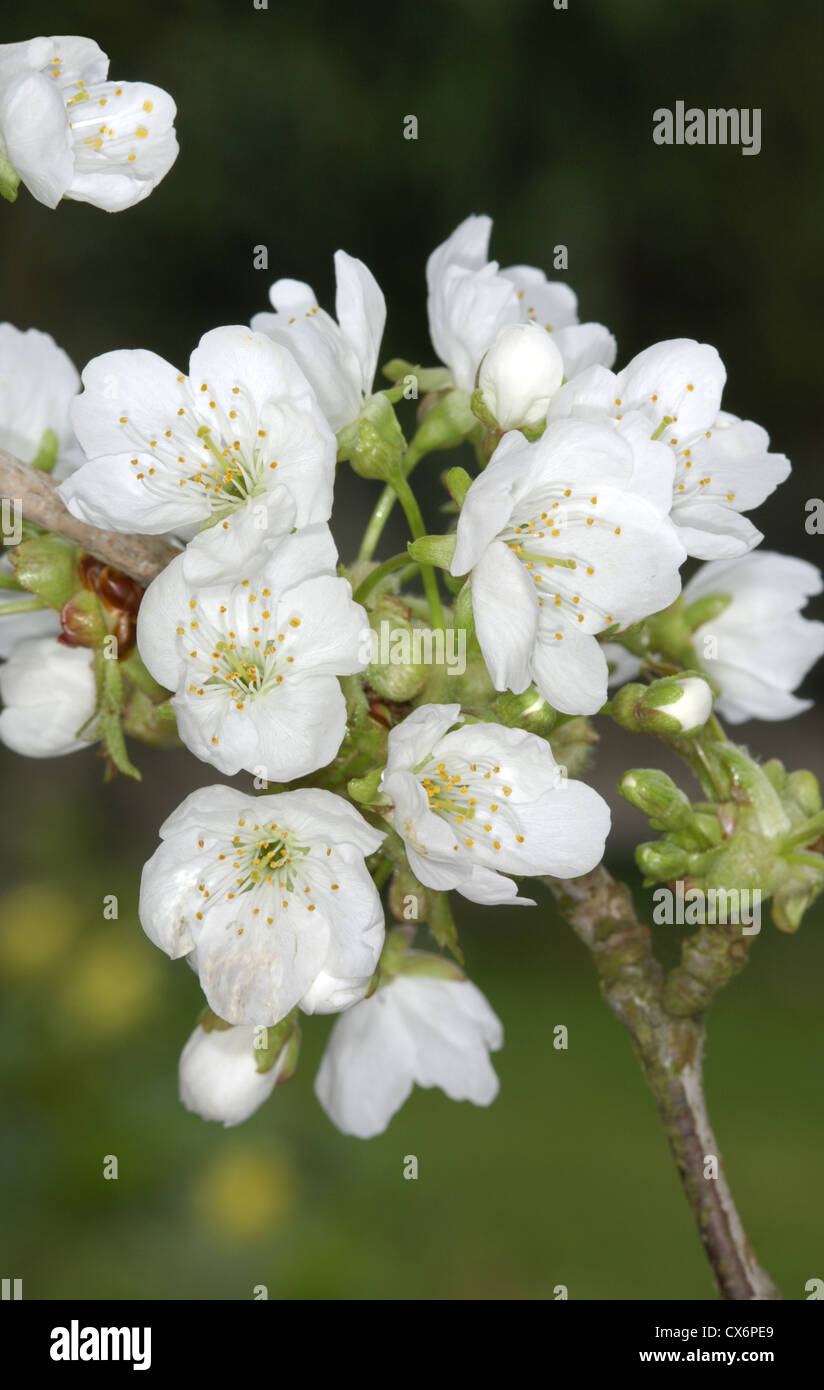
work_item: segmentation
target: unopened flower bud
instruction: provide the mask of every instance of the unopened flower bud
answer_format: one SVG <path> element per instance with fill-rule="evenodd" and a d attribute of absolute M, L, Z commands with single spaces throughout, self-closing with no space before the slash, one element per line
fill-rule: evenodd
<path fill-rule="evenodd" d="M 811 816 L 817 814 L 822 808 L 822 799 L 818 780 L 814 774 L 807 770 L 800 769 L 790 773 L 786 780 L 784 792 L 785 797 L 795 802 L 805 816 Z"/>
<path fill-rule="evenodd" d="M 489 710 L 489 719 L 508 727 L 524 729 L 535 734 L 544 735 L 552 729 L 557 719 L 556 712 L 532 684 L 522 695 L 504 691 L 494 699 Z"/>
<path fill-rule="evenodd" d="M 635 856 L 639 868 L 647 879 L 655 881 L 668 881 L 684 877 L 690 872 L 692 857 L 689 851 L 667 840 L 645 843 L 636 847 Z"/>
<path fill-rule="evenodd" d="M 674 723 L 674 727 L 665 731 L 688 736 L 702 728 L 712 711 L 713 701 L 712 691 L 706 680 L 698 676 L 686 676 L 678 679 L 654 682 L 641 702 L 643 712 L 642 717 L 646 723 L 652 714 L 659 722 L 662 715 Z"/>
<path fill-rule="evenodd" d="M 621 778 L 617 789 L 620 795 L 648 817 L 657 827 L 674 830 L 689 826 L 692 820 L 692 808 L 688 798 L 666 773 L 653 769 L 630 770 Z"/>
<path fill-rule="evenodd" d="M 399 466 L 405 447 L 405 441 L 392 404 L 385 395 L 378 393 L 368 398 L 356 419 L 339 433 L 338 440 L 338 459 L 342 461 L 348 459 L 354 471 L 361 476 L 373 479 L 386 479 L 395 467 Z"/>
<path fill-rule="evenodd" d="M 711 688 L 704 678 L 696 675 L 687 674 L 658 680 L 648 686 L 632 683 L 621 688 L 610 703 L 609 711 L 617 723 L 634 732 L 644 731 L 669 737 L 689 736 L 697 732 L 706 722 L 712 710 L 713 696 Z"/>
<path fill-rule="evenodd" d="M 412 624 L 385 609 L 378 608 L 371 616 L 371 629 L 372 659 L 364 673 L 367 685 L 385 699 L 402 703 L 411 699 L 423 689 L 427 675 L 427 667 L 422 658 L 423 652 Z"/>
<path fill-rule="evenodd" d="M 547 330 L 535 322 L 508 325 L 500 331 L 481 363 L 478 376 L 478 386 L 485 406 L 502 430 L 536 426 L 545 420 L 550 400 L 561 385 L 563 378 L 563 362 L 560 351 Z"/>
<path fill-rule="evenodd" d="M 72 647 L 96 647 L 102 642 L 108 631 L 99 599 L 95 594 L 87 590 L 80 590 L 63 607 L 60 615 L 62 632 L 58 640 L 64 645 Z"/>
<path fill-rule="evenodd" d="M 61 609 L 78 589 L 79 583 L 76 548 L 56 535 L 43 535 L 24 542 L 10 551 L 10 558 L 17 582 L 55 609 Z"/>
<path fill-rule="evenodd" d="M 229 1127 L 243 1122 L 268 1098 L 277 1083 L 279 1073 L 276 1065 L 263 1072 L 256 1066 L 255 1031 L 254 1026 L 212 1027 L 207 1031 L 199 1023 L 185 1045 L 181 1055 L 179 1069 L 180 1098 L 185 1107 L 205 1119 L 218 1121 Z"/>

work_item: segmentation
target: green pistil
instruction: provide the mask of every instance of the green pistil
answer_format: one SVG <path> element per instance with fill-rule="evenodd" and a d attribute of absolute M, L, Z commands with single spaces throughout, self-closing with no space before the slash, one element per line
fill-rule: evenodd
<path fill-rule="evenodd" d="M 657 430 L 652 434 L 651 439 L 654 441 L 659 439 L 667 427 L 668 428 L 673 422 L 673 417 L 664 416 Z"/>
<path fill-rule="evenodd" d="M 563 559 L 527 551 L 518 546 L 512 545 L 518 559 L 524 562 L 530 562 L 541 565 L 545 564 L 573 570 L 577 568 L 577 561 L 570 559 Z"/>

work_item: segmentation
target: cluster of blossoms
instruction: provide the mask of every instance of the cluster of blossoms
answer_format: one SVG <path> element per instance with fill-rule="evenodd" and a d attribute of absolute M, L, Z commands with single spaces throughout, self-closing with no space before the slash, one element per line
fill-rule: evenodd
<path fill-rule="evenodd" d="M 120 211 L 144 199 L 168 172 L 179 152 L 174 130 L 175 104 L 164 90 L 146 83 L 107 80 L 109 59 L 92 39 L 76 36 L 53 36 L 0 46 L 0 194 L 13 202 L 21 181 L 38 201 L 54 209 L 63 197 L 89 203 L 108 211 Z"/>
<path fill-rule="evenodd" d="M 714 348 L 684 339 L 657 344 L 614 373 L 615 339 L 601 324 L 579 323 L 574 292 L 528 265 L 502 269 L 488 258 L 489 218 L 471 216 L 428 259 L 429 331 L 441 368 L 388 363 L 389 387 L 374 389 L 385 318 L 384 295 L 364 263 L 338 251 L 336 317 L 322 310 L 310 285 L 282 279 L 270 291 L 273 312 L 205 334 L 183 372 L 148 350 L 110 352 L 88 363 L 80 384 L 67 358 L 46 335 L 0 329 L 1 444 L 34 469 L 55 470 L 60 498 L 77 521 L 109 531 L 171 538 L 178 551 L 147 588 L 30 527 L 9 552 L 4 584 L 36 596 L 3 605 L 0 738 L 19 752 L 45 757 L 98 741 L 109 764 L 131 773 L 122 733 L 160 745 L 176 739 L 222 775 L 251 774 L 247 791 L 217 782 L 192 793 L 160 827 L 160 844 L 143 871 L 139 910 L 144 931 L 169 957 L 189 959 L 208 1004 L 180 1059 L 181 1097 L 192 1111 L 233 1125 L 248 1117 L 298 1066 L 299 1014 L 338 1014 L 315 1084 L 319 1101 L 341 1131 L 365 1137 L 381 1132 L 416 1084 L 485 1105 L 499 1085 L 488 1055 L 502 1046 L 502 1026 L 483 994 L 466 978 L 448 896 L 453 890 L 474 904 L 533 904 L 521 881 L 541 875 L 575 879 L 601 862 L 611 819 L 604 799 L 578 778 L 591 740 L 584 717 L 602 711 L 682 743 L 711 727 L 714 698 L 730 719 L 785 717 L 805 707 L 791 692 L 824 648 L 824 626 L 799 615 L 822 581 L 810 565 L 755 551 L 762 536 L 746 517 L 789 473 L 760 427 L 720 410 L 725 370 Z M 329 525 L 338 463 L 385 484 L 355 563 L 342 566 Z M 445 477 L 456 522 L 442 535 L 427 535 L 408 478 L 424 454 L 465 444 L 474 451 L 477 473 L 453 467 Z M 468 644 L 467 670 L 376 661 L 371 636 L 385 622 L 399 633 L 456 631 Z M 408 551 L 377 564 L 373 554 L 393 502 L 402 504 L 413 536 Z M 421 393 L 416 432 L 407 445 L 394 406 Z M 807 841 L 797 812 L 788 819 L 795 848 L 818 838 L 814 806 Z M 651 682 L 625 686 L 608 706 L 610 669 Z M 688 556 L 710 561 L 682 589 L 681 569 Z M 759 645 L 780 631 L 781 660 L 765 661 Z M 441 953 L 414 948 L 416 930 L 426 925 Z M 715 638 L 715 658 L 701 656 L 704 633 Z"/>

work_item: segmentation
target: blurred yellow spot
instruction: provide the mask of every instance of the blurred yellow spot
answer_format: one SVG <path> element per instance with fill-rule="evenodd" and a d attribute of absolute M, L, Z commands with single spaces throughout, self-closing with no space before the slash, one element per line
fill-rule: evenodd
<path fill-rule="evenodd" d="M 252 1240 L 283 1225 L 289 1214 L 297 1206 L 293 1168 L 282 1155 L 246 1147 L 233 1147 L 217 1156 L 199 1175 L 193 1194 L 198 1217 L 218 1234 L 233 1241 Z"/>
<path fill-rule="evenodd" d="M 158 965 L 137 937 L 120 936 L 89 942 L 80 956 L 73 959 L 63 978 L 58 998 L 73 1027 L 91 1036 L 110 1038 L 127 1033 L 144 1020 L 153 1009 L 160 985 Z"/>
<path fill-rule="evenodd" d="M 75 900 L 57 887 L 46 884 L 22 884 L 5 894 L 0 902 L 0 974 L 12 979 L 32 978 L 45 970 L 59 958 L 78 929 L 79 919 Z"/>

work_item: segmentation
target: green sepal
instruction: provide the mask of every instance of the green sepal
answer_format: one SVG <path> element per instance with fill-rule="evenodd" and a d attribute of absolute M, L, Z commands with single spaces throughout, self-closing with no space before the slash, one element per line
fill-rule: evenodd
<path fill-rule="evenodd" d="M 123 680 L 118 661 L 105 658 L 100 648 L 95 651 L 95 668 L 98 686 L 99 706 L 97 716 L 99 733 L 105 754 L 114 768 L 138 781 L 142 780 L 140 771 L 131 763 L 127 753 L 121 720 L 124 697 Z"/>
<path fill-rule="evenodd" d="M 394 918 L 399 922 L 419 925 L 428 919 L 431 896 L 431 890 L 426 889 L 417 879 L 406 863 L 395 867 L 389 882 L 387 897 L 387 905 Z M 417 903 L 418 910 L 415 916 L 411 918 L 405 915 L 406 898 L 414 897 Z"/>
<path fill-rule="evenodd" d="M 446 368 L 422 368 L 403 359 L 392 359 L 381 368 L 381 374 L 394 383 L 400 382 L 404 377 L 415 377 L 419 392 L 428 393 L 448 389 L 453 383 L 452 373 Z"/>
<path fill-rule="evenodd" d="M 350 779 L 347 784 L 347 792 L 352 799 L 360 804 L 372 805 L 383 799 L 383 795 L 379 790 L 379 785 L 385 768 L 381 767 L 372 770 L 363 776 Z"/>
<path fill-rule="evenodd" d="M 500 434 L 500 426 L 485 401 L 481 388 L 476 388 L 473 392 L 470 399 L 470 407 L 473 414 L 489 431 Z"/>
<path fill-rule="evenodd" d="M 456 466 L 448 470 L 443 476 L 443 480 L 447 489 L 458 508 L 462 508 L 468 492 L 472 484 L 473 480 L 470 474 L 464 468 Z"/>
<path fill-rule="evenodd" d="M 198 1015 L 197 1024 L 204 1032 L 208 1033 L 212 1031 L 225 1031 L 235 1026 L 220 1018 L 209 1006 L 205 1006 Z"/>
<path fill-rule="evenodd" d="M 731 786 L 742 790 L 755 810 L 762 833 L 770 840 L 785 835 L 790 828 L 790 820 L 778 794 L 770 779 L 759 765 L 741 748 L 731 744 L 719 744 L 716 750 L 718 759 L 730 778 Z"/>
<path fill-rule="evenodd" d="M 464 582 L 458 594 L 454 612 L 454 624 L 457 629 L 464 629 L 467 633 L 467 641 L 473 636 L 475 631 L 475 624 L 472 597 L 471 578 Z"/>
<path fill-rule="evenodd" d="M 427 535 L 409 543 L 407 548 L 412 559 L 424 564 L 430 565 L 449 572 L 456 545 L 456 533 L 450 533 L 446 535 Z"/>
<path fill-rule="evenodd" d="M 419 458 L 428 453 L 455 447 L 475 431 L 477 422 L 470 408 L 468 394 L 456 389 L 449 391 L 429 408 L 423 416 L 410 446 Z"/>
<path fill-rule="evenodd" d="M 132 685 L 122 709 L 122 726 L 124 733 L 149 746 L 164 748 L 177 747 L 181 745 L 173 710 L 171 721 L 166 710 L 171 708 L 169 702 L 157 705 L 142 689 Z"/>
<path fill-rule="evenodd" d="M 258 1031 L 256 1035 L 254 1049 L 257 1071 L 262 1074 L 270 1071 L 286 1048 L 290 1048 L 279 1076 L 279 1082 L 290 1079 L 296 1070 L 301 1038 L 301 1032 L 298 1021 L 298 1010 L 294 1009 L 275 1025 Z"/>
<path fill-rule="evenodd" d="M 136 647 L 129 654 L 120 661 L 122 671 L 140 690 L 158 705 L 168 699 L 169 693 L 166 689 L 158 684 L 150 674 L 144 664 Z"/>
<path fill-rule="evenodd" d="M 693 633 L 698 628 L 720 616 L 728 607 L 732 600 L 732 595 L 714 594 L 699 599 L 684 607 L 681 613 L 681 617 L 689 632 Z"/>

